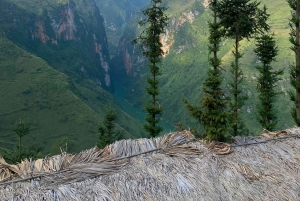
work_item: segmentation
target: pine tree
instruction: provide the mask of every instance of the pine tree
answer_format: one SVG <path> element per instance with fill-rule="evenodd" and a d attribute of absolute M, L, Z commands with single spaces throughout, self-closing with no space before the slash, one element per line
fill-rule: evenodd
<path fill-rule="evenodd" d="M 160 35 L 165 33 L 165 28 L 167 24 L 168 17 L 163 13 L 166 11 L 166 7 L 161 7 L 162 0 L 151 0 L 152 7 L 142 11 L 147 18 L 139 22 L 139 25 L 144 26 L 146 25 L 147 27 L 142 33 L 142 34 L 133 41 L 135 43 L 140 42 L 140 47 L 143 53 L 149 60 L 149 69 L 152 76 L 147 78 L 147 81 L 149 85 L 146 89 L 147 93 L 150 95 L 151 99 L 146 105 L 147 116 L 146 117 L 147 124 L 144 125 L 144 128 L 148 134 L 148 137 L 155 137 L 163 130 L 162 127 L 158 126 L 159 118 L 162 112 L 162 108 L 158 104 L 158 99 L 159 91 L 158 86 L 159 82 L 157 78 L 161 73 L 159 66 L 161 62 L 163 53 L 162 49 L 162 45 L 160 41 Z"/>
<path fill-rule="evenodd" d="M 200 122 L 204 124 L 205 131 L 207 140 L 210 141 L 214 140 L 221 141 L 225 141 L 227 132 L 229 115 L 226 109 L 227 100 L 221 88 L 222 81 L 220 65 L 222 61 L 216 56 L 220 48 L 220 44 L 222 36 L 220 24 L 217 21 L 216 9 L 217 7 L 217 0 L 213 0 L 210 4 L 210 8 L 212 11 L 213 18 L 213 22 L 209 22 L 209 30 L 210 34 L 209 39 L 209 51 L 212 55 L 209 61 L 211 67 L 208 71 L 208 76 L 203 84 L 203 90 L 204 94 L 201 100 L 201 106 L 193 106 L 189 104 L 187 100 L 183 100 L 191 116 L 195 118 Z"/>
<path fill-rule="evenodd" d="M 300 37 L 300 24 L 299 20 L 300 16 L 300 0 L 287 0 L 292 10 L 292 17 L 289 24 L 291 29 L 289 41 L 290 41 L 292 45 L 291 50 L 295 52 L 295 57 L 296 65 L 291 65 L 290 68 L 290 75 L 291 85 L 295 88 L 295 92 L 290 92 L 290 99 L 294 102 L 295 106 L 292 110 L 291 114 L 297 126 L 300 126 Z"/>
<path fill-rule="evenodd" d="M 30 127 L 28 123 L 22 120 L 19 121 L 19 122 L 14 125 L 12 130 L 17 134 L 18 138 L 18 154 L 19 160 L 21 160 L 22 144 L 22 138 L 27 135 L 28 135 L 30 131 Z"/>
<path fill-rule="evenodd" d="M 276 57 L 278 54 L 278 48 L 274 39 L 274 35 L 265 34 L 256 38 L 256 47 L 254 51 L 261 62 L 261 66 L 255 66 L 259 73 L 257 88 L 257 90 L 259 93 L 258 116 L 258 120 L 261 125 L 266 129 L 270 131 L 274 130 L 275 126 L 276 126 L 277 120 L 276 114 L 274 110 L 273 104 L 275 100 L 276 95 L 278 95 L 274 88 L 278 85 L 275 84 L 281 79 L 277 77 L 283 74 L 283 69 L 276 71 L 272 71 L 273 69 L 271 65 L 270 65 L 272 61 L 276 61 Z"/>
<path fill-rule="evenodd" d="M 243 75 L 242 70 L 239 64 L 240 59 L 242 58 L 242 54 L 240 52 L 240 41 L 244 39 L 244 38 L 248 39 L 252 37 L 256 34 L 264 31 L 270 29 L 266 21 L 269 15 L 266 12 L 266 6 L 261 9 L 257 7 L 261 4 L 256 1 L 244 0 L 221 0 L 217 7 L 217 15 L 220 20 L 220 24 L 224 30 L 224 36 L 232 39 L 235 41 L 234 45 L 234 49 L 233 53 L 235 60 L 231 65 L 233 77 L 233 81 L 229 83 L 231 87 L 230 92 L 233 97 L 233 102 L 230 104 L 233 115 L 232 116 L 232 122 L 233 136 L 243 134 L 239 128 L 243 127 L 241 123 L 242 123 L 239 117 L 238 112 L 242 107 L 246 96 L 242 94 L 241 85 L 243 79 Z"/>
<path fill-rule="evenodd" d="M 14 147 L 10 149 L 0 148 L 0 154 L 6 161 L 6 162 L 14 164 L 19 162 L 23 159 L 28 158 L 36 159 L 41 156 L 41 153 L 43 149 L 42 147 L 34 143 L 24 145 L 23 141 L 24 137 L 30 134 L 30 124 L 23 120 L 20 120 L 13 126 L 12 131 L 14 131 L 17 136 L 17 140 L 14 144 Z M 31 142 L 35 142 L 34 138 Z"/>
<path fill-rule="evenodd" d="M 117 117 L 116 112 L 115 110 L 111 109 L 109 109 L 106 114 L 103 121 L 102 125 L 99 125 L 98 129 L 99 133 L 97 145 L 99 148 L 103 148 L 107 145 L 112 143 L 117 140 L 121 139 L 122 135 L 122 132 L 120 131 L 115 131 L 115 121 Z"/>

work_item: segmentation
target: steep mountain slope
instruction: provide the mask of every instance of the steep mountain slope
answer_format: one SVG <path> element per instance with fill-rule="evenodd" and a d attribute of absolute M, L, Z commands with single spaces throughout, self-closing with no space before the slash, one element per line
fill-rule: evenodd
<path fill-rule="evenodd" d="M 110 72 L 110 62 L 106 35 L 102 18 L 93 0 L 73 0 L 68 1 L 60 0 L 52 1 L 2 0 L 0 4 L 1 9 L 0 18 L 0 98 L 0 146 L 11 146 L 5 142 L 13 141 L 11 126 L 20 119 L 24 119 L 32 123 L 31 142 L 33 137 L 45 148 L 44 154 L 49 154 L 52 145 L 64 136 L 76 142 L 73 151 L 77 151 L 94 146 L 96 142 L 97 126 L 101 122 L 108 107 L 116 108 L 118 113 L 117 128 L 125 131 L 125 137 L 142 136 L 142 124 L 123 111 L 113 97 L 107 90 L 112 90 Z"/>
<path fill-rule="evenodd" d="M 118 108 L 119 119 L 117 123 L 126 124 L 124 128 L 128 131 L 134 131 L 139 123 L 127 115 L 119 108 L 111 95 L 95 84 L 89 83 L 74 84 L 71 78 L 53 69 L 43 60 L 35 56 L 24 51 L 5 38 L 1 36 L 0 45 L 0 56 L 1 60 L 0 65 L 0 84 L 1 88 L 0 93 L 1 101 L 0 114 L 1 128 L 0 126 L 1 143 L 12 141 L 14 137 L 10 128 L 18 119 L 24 119 L 31 123 L 32 127 L 31 136 L 28 140 L 32 141 L 32 136 L 44 147 L 46 153 L 50 150 L 52 145 L 60 138 L 64 136 L 76 142 L 73 151 L 77 151 L 94 146 L 97 135 L 97 125 L 103 120 L 103 116 L 108 106 L 107 102 L 110 102 L 109 106 Z M 85 92 L 80 94 L 80 96 L 74 93 L 74 89 L 81 90 Z M 98 105 L 87 104 L 90 101 Z M 126 137 L 134 137 L 127 133 Z M 88 89 L 88 87 L 93 87 L 96 89 Z"/>
<path fill-rule="evenodd" d="M 118 45 L 120 38 L 124 32 L 127 25 L 132 16 L 141 11 L 139 10 L 149 4 L 150 0 L 129 0 L 131 1 L 125 0 L 95 0 L 96 3 L 100 10 L 100 11 L 104 18 L 105 26 L 108 38 L 110 56 L 113 57 L 117 54 Z"/>
<path fill-rule="evenodd" d="M 69 75 L 72 75 L 90 78 L 97 82 L 104 87 L 110 87 L 109 58 L 106 35 L 103 23 L 103 19 L 100 14 L 95 4 L 92 0 L 86 1 L 79 0 L 71 1 L 44 1 L 37 4 L 33 1 L 29 2 L 24 0 L 5 0 L 0 2 L 2 9 L 0 22 L 7 37 L 18 45 L 46 60 L 52 66 L 56 69 Z"/>
<path fill-rule="evenodd" d="M 184 122 L 187 127 L 195 124 L 189 117 L 186 109 L 182 103 L 183 97 L 196 104 L 199 103 L 202 94 L 201 89 L 201 84 L 205 78 L 208 67 L 208 56 L 207 45 L 208 31 L 207 22 L 210 18 L 209 11 L 205 6 L 207 1 L 201 0 L 173 1 L 167 0 L 166 4 L 170 18 L 169 24 L 166 35 L 162 39 L 166 53 L 167 51 L 162 67 L 162 75 L 160 78 L 161 88 L 160 103 L 164 109 L 163 117 L 174 123 L 180 121 Z M 285 67 L 285 73 L 278 89 L 281 93 L 276 104 L 278 111 L 279 120 L 278 129 L 294 125 L 289 113 L 290 111 L 291 103 L 288 99 L 287 91 L 290 87 L 289 82 L 288 68 L 289 64 L 293 63 L 293 53 L 289 49 L 290 45 L 288 41 L 289 33 L 288 19 L 290 14 L 288 5 L 286 1 L 276 0 L 262 0 L 261 5 L 266 4 L 271 15 L 269 22 L 276 37 L 280 52 L 277 58 L 278 62 L 273 63 L 275 69 Z M 135 98 L 137 97 L 143 97 L 146 77 L 149 73 L 145 64 L 145 59 L 140 53 L 137 47 L 133 47 L 129 42 L 136 36 L 140 29 L 132 23 L 122 37 L 119 44 L 119 54 L 114 58 L 115 65 L 113 71 L 115 74 L 127 89 L 127 97 L 130 102 L 136 106 L 142 108 L 146 100 Z M 241 61 L 242 68 L 245 74 L 244 91 L 250 96 L 242 111 L 243 117 L 252 134 L 259 132 L 262 129 L 255 120 L 257 95 L 255 90 L 257 73 L 254 68 L 258 62 L 253 52 L 254 41 L 245 41 L 242 44 L 242 52 L 244 55 Z M 225 74 L 225 86 L 230 78 L 229 71 L 229 65 L 233 60 L 232 53 L 232 41 L 225 39 L 222 44 L 220 55 L 223 61 L 223 66 Z M 137 17 L 132 19 L 136 24 L 140 17 Z"/>

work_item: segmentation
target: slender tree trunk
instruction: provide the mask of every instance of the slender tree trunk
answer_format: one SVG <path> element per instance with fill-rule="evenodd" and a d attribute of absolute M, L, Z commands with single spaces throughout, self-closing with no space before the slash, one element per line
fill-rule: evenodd
<path fill-rule="evenodd" d="M 217 45 L 218 44 L 214 43 L 214 66 L 213 66 L 214 68 L 215 74 L 217 70 Z M 218 13 L 214 12 L 214 24 L 217 24 L 217 14 Z"/>
<path fill-rule="evenodd" d="M 260 92 L 265 95 L 262 95 L 266 98 L 265 103 L 265 129 L 269 130 L 270 128 L 270 118 L 268 114 L 268 113 L 270 110 L 270 99 L 268 95 L 265 91 L 267 90 L 269 91 L 268 85 L 265 80 L 267 80 L 267 78 L 265 78 L 261 87 L 261 89 L 264 91 Z M 267 72 L 266 70 L 267 68 L 267 64 L 264 63 L 263 65 L 264 77 L 266 77 Z"/>
<path fill-rule="evenodd" d="M 234 109 L 234 123 L 233 127 L 234 131 L 234 136 L 237 136 L 238 134 L 238 80 L 239 74 L 238 76 L 239 62 L 239 45 L 238 34 L 236 34 L 235 43 L 235 60 L 234 77 Z"/>
<path fill-rule="evenodd" d="M 266 115 L 266 123 L 265 121 L 266 125 L 266 129 L 269 130 L 270 130 L 270 120 L 268 115 Z M 269 112 L 270 110 L 270 102 L 269 98 L 267 98 L 266 103 L 266 112 Z"/>
<path fill-rule="evenodd" d="M 19 136 L 19 157 L 18 159 L 20 162 L 21 158 L 21 136 Z"/>
<path fill-rule="evenodd" d="M 300 88 L 299 90 L 300 84 L 300 59 L 299 34 L 300 31 L 299 22 L 295 24 L 296 36 L 296 43 L 295 47 L 296 61 L 296 100 L 295 104 L 296 108 L 297 122 L 298 126 L 300 126 Z M 296 11 L 295 16 L 296 14 L 296 20 L 299 20 L 300 12 L 300 0 L 297 0 L 296 7 Z"/>
<path fill-rule="evenodd" d="M 156 103 L 155 105 L 156 99 L 156 97 L 154 93 L 152 99 L 153 109 L 157 108 L 156 107 Z M 155 119 L 156 117 L 156 113 L 152 113 L 153 122 L 153 126 L 155 129 L 156 125 Z M 156 72 L 153 72 L 153 80 L 155 84 L 156 78 Z M 157 88 L 156 85 L 154 90 L 158 89 Z M 156 67 L 156 63 L 154 63 L 155 68 Z"/>

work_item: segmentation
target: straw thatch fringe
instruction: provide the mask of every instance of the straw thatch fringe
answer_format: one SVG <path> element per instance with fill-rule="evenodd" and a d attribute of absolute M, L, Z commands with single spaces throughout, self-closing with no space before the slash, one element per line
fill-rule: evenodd
<path fill-rule="evenodd" d="M 269 141 L 249 146 L 240 146 L 232 148 L 231 154 L 219 155 L 213 147 L 222 150 L 229 145 L 216 143 L 212 147 L 202 141 L 195 141 L 189 132 L 175 133 L 153 139 L 126 140 L 120 141 L 108 146 L 104 150 L 93 149 L 82 152 L 76 155 L 70 155 L 66 154 L 44 159 L 38 163 L 40 171 L 48 168 L 49 171 L 67 171 L 58 174 L 16 183 L 8 184 L 0 187 L 0 200 L 61 200 L 163 200 L 209 200 L 300 200 L 300 154 L 300 137 Z M 237 138 L 236 145 L 261 141 L 300 134 L 300 128 L 288 129 L 285 136 L 266 136 Z M 57 183 L 63 176 L 66 180 Z M 59 163 L 54 162 L 57 158 L 61 158 Z M 2 169 L 12 171 L 2 165 Z M 21 177 L 14 172 L 14 177 Z M 67 176 L 71 177 L 71 180 L 67 180 Z M 142 151 L 146 154 L 139 155 Z M 22 176 L 27 174 L 20 172 Z M 30 162 L 35 165 L 35 161 Z M 145 153 L 152 150 L 156 151 Z M 18 163 L 19 170 L 21 169 Z"/>
<path fill-rule="evenodd" d="M 100 150 L 96 148 L 85 151 L 75 155 L 65 153 L 49 158 L 43 159 L 39 159 L 35 161 L 28 161 L 27 159 L 16 165 L 10 165 L 5 162 L 3 158 L 0 158 L 0 181 L 0 185 L 4 185 L 38 178 L 42 177 L 46 177 L 45 181 L 53 183 L 65 183 L 79 181 L 114 172 L 127 163 L 121 160 L 163 149 L 165 153 L 174 154 L 175 151 L 184 153 L 177 149 L 186 149 L 185 154 L 191 153 L 198 154 L 197 150 L 194 148 L 185 147 L 180 145 L 185 143 L 194 138 L 190 132 L 186 131 L 181 133 L 175 133 L 170 135 L 166 135 L 160 138 L 156 138 L 149 140 L 144 139 L 134 140 L 125 140 L 119 141 Z M 18 177 L 23 179 L 14 179 Z M 4 182 L 11 179 L 12 181 Z"/>
<path fill-rule="evenodd" d="M 208 148 L 218 155 L 223 155 L 230 154 L 232 152 L 231 145 L 227 143 L 219 142 L 213 142 L 209 144 Z"/>
<path fill-rule="evenodd" d="M 258 144 L 266 143 L 270 141 L 278 141 L 286 139 L 300 137 L 300 132 L 294 129 L 295 130 L 285 130 L 277 132 L 271 132 L 267 130 L 265 130 L 257 137 L 252 137 L 238 136 L 231 138 L 233 139 L 235 143 L 231 144 L 231 147 L 235 147 L 251 145 Z M 292 134 L 295 133 L 297 134 Z M 247 140 L 247 144 L 246 142 Z"/>

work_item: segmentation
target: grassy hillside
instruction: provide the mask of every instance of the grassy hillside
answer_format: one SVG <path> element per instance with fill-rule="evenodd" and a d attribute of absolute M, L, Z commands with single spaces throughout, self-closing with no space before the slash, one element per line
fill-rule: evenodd
<path fill-rule="evenodd" d="M 174 123 L 180 121 L 184 123 L 186 127 L 196 124 L 189 116 L 187 111 L 182 102 L 183 97 L 187 99 L 192 103 L 198 104 L 202 94 L 202 83 L 205 79 L 208 67 L 208 53 L 207 49 L 208 31 L 207 21 L 210 20 L 209 13 L 210 11 L 204 8 L 203 1 L 187 0 L 189 1 L 166 1 L 169 8 L 168 13 L 171 18 L 168 29 L 169 31 L 169 40 L 174 39 L 174 42 L 163 62 L 162 68 L 162 75 L 160 78 L 161 88 L 160 103 L 164 109 L 162 117 Z M 279 121 L 277 129 L 282 129 L 295 125 L 289 115 L 292 104 L 287 97 L 287 91 L 290 87 L 289 82 L 289 64 L 293 63 L 293 52 L 289 49 L 290 45 L 288 40 L 289 34 L 288 20 L 290 16 L 289 8 L 286 1 L 276 0 L 262 0 L 261 3 L 266 5 L 271 16 L 269 22 L 272 29 L 271 31 L 275 33 L 280 52 L 277 58 L 278 62 L 273 62 L 274 69 L 285 68 L 285 73 L 282 80 L 279 84 L 278 91 L 282 92 L 278 98 L 276 105 L 278 112 Z M 256 108 L 257 94 L 255 89 L 257 73 L 254 66 L 258 64 L 253 51 L 255 41 L 249 40 L 242 41 L 242 52 L 244 55 L 241 61 L 242 68 L 245 75 L 244 92 L 248 94 L 249 98 L 241 112 L 246 125 L 250 130 L 252 134 L 259 133 L 262 129 L 256 120 Z M 128 45 L 127 49 L 132 55 L 133 66 L 131 73 L 123 76 L 123 82 L 128 89 L 127 98 L 135 105 L 142 108 L 146 99 L 138 99 L 135 97 L 144 97 L 144 88 L 146 84 L 146 78 L 148 71 L 145 63 L 141 62 L 141 55 L 137 52 L 137 48 L 133 48 Z M 230 78 L 229 71 L 229 66 L 233 59 L 232 52 L 233 44 L 231 40 L 223 39 L 220 55 L 223 61 L 224 77 L 224 88 L 226 88 L 226 84 Z M 130 41 L 132 36 L 128 35 L 127 41 Z M 118 77 L 122 80 L 122 76 Z"/>
<path fill-rule="evenodd" d="M 5 38 L 2 33 L 0 40 L 0 95 L 1 99 L 0 110 L 0 135 L 1 137 L 0 146 L 5 146 L 5 142 L 13 141 L 13 137 L 11 129 L 12 125 L 21 118 L 31 123 L 32 129 L 30 137 L 26 139 L 31 142 L 34 136 L 45 149 L 45 155 L 49 152 L 53 144 L 60 138 L 64 136 L 75 141 L 74 151 L 77 151 L 94 146 L 96 142 L 97 130 L 97 126 L 102 120 L 107 108 L 110 106 L 118 109 L 118 118 L 117 123 L 122 124 L 123 128 L 118 125 L 118 129 L 126 129 L 126 137 L 134 137 L 141 135 L 139 123 L 120 109 L 112 96 L 95 83 L 91 81 L 83 81 L 79 84 L 71 78 L 55 70 L 51 67 L 43 60 L 21 49 Z M 133 136 L 129 132 L 133 133 Z"/>
<path fill-rule="evenodd" d="M 135 121 L 129 116 L 123 113 L 111 95 L 92 82 L 75 83 L 70 77 L 55 70 L 44 61 L 34 55 L 28 53 L 21 49 L 5 38 L 2 33 L 0 37 L 0 95 L 1 99 L 0 110 L 0 135 L 1 137 L 0 146 L 5 146 L 5 142 L 10 142 L 14 140 L 11 129 L 13 124 L 20 119 L 30 122 L 33 129 L 30 136 L 26 141 L 32 141 L 34 137 L 45 149 L 45 155 L 49 152 L 53 144 L 60 138 L 64 136 L 75 141 L 74 151 L 77 151 L 94 146 L 97 134 L 97 126 L 102 121 L 104 113 L 109 106 L 118 108 L 118 112 L 119 118 L 117 122 L 126 125 L 126 129 L 137 135 L 134 131 L 139 131 L 138 127 L 139 123 Z M 134 137 L 127 132 L 125 137 Z M 77 91 L 77 93 L 72 92 Z"/>

